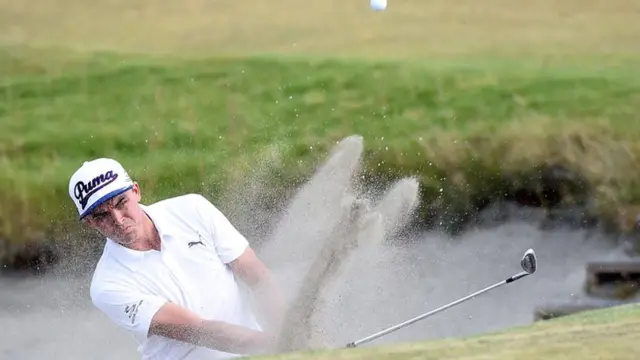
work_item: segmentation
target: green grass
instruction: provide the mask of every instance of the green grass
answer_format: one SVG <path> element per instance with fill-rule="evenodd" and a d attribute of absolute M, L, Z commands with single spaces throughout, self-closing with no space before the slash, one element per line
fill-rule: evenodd
<path fill-rule="evenodd" d="M 400 359 L 404 360 L 415 359 L 459 359 L 464 360 L 493 359 L 497 360 L 516 359 L 526 360 L 543 359 L 549 360 L 580 359 L 617 360 L 636 359 L 640 337 L 637 332 L 640 321 L 640 308 L 637 304 L 585 312 L 516 328 L 508 329 L 495 333 L 463 338 L 379 346 L 368 348 L 345 349 L 285 354 L 275 356 L 253 357 L 253 359 L 278 360 L 296 359 L 315 360 L 333 359 L 340 360 L 371 359 L 381 360 Z"/>
<path fill-rule="evenodd" d="M 620 70 L 597 74 L 561 70 L 544 70 L 519 72 L 517 68 L 447 67 L 354 61 L 257 58 L 249 59 L 217 59 L 160 63 L 139 61 L 130 65 L 115 58 L 100 58 L 84 62 L 81 73 L 76 66 L 55 75 L 33 75 L 31 69 L 20 76 L 8 76 L 0 85 L 0 126 L 0 151 L 4 170 L 0 176 L 1 193 L 0 215 L 6 237 L 17 240 L 25 234 L 24 227 L 40 229 L 52 222 L 71 217 L 72 209 L 66 192 L 69 175 L 84 160 L 100 156 L 117 157 L 143 185 L 148 201 L 188 191 L 209 191 L 215 198 L 226 184 L 242 176 L 264 150 L 274 144 L 284 148 L 285 170 L 289 181 L 308 173 L 309 165 L 322 158 L 335 141 L 355 133 L 365 137 L 367 168 L 376 174 L 417 175 L 423 182 L 426 200 L 434 200 L 444 186 L 444 199 L 466 205 L 481 195 L 502 192 L 506 186 L 532 175 L 535 166 L 560 162 L 585 175 L 598 190 L 597 198 L 603 206 L 637 203 L 640 198 L 635 170 L 640 119 L 635 105 L 640 101 L 640 77 Z"/>
<path fill-rule="evenodd" d="M 387 12 L 370 12 L 366 1 L 278 2 L 278 8 L 269 3 L 189 0 L 181 2 L 140 0 L 87 3 L 76 0 L 21 2 L 0 0 L 0 159 L 0 237 L 18 245 L 75 218 L 67 195 L 67 181 L 72 171 L 85 159 L 100 156 L 118 157 L 142 184 L 147 202 L 188 191 L 203 191 L 215 198 L 245 175 L 269 145 L 280 145 L 284 150 L 283 184 L 302 178 L 338 139 L 353 134 L 364 135 L 367 169 L 387 177 L 416 174 L 422 181 L 426 203 L 440 199 L 463 212 L 480 196 L 494 196 L 528 181 L 539 165 L 562 163 L 587 177 L 596 199 L 596 211 L 618 221 L 621 209 L 633 208 L 640 200 L 636 170 L 640 151 L 636 141 L 640 127 L 636 105 L 640 103 L 637 36 L 640 26 L 633 20 L 639 5 L 631 0 L 596 1 L 548 0 L 523 4 L 504 0 L 441 2 L 410 0 L 390 4 Z"/>

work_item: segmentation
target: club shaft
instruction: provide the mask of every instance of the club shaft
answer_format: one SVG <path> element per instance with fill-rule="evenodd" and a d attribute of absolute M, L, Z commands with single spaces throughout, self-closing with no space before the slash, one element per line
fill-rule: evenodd
<path fill-rule="evenodd" d="M 368 342 L 414 323 L 425 318 L 445 310 L 493 289 L 521 278 L 530 274 L 526 272 L 521 272 L 507 279 L 487 287 L 462 298 L 442 306 L 424 314 L 420 315 L 401 323 L 361 339 L 348 344 L 347 347 L 355 347 L 361 344 Z"/>

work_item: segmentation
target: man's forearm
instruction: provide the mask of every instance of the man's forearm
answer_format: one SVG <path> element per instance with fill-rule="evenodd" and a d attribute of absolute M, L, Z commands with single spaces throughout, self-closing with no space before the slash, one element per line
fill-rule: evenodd
<path fill-rule="evenodd" d="M 264 332 L 258 331 L 244 327 L 218 321 L 203 320 L 198 333 L 198 341 L 200 345 L 231 353 L 242 354 L 254 354 L 266 352 L 272 342 L 269 336 Z"/>
<path fill-rule="evenodd" d="M 266 333 L 220 321 L 202 320 L 199 324 L 183 325 L 157 325 L 153 333 L 192 344 L 226 352 L 237 354 L 257 354 L 266 352 L 270 347 L 272 340 Z"/>

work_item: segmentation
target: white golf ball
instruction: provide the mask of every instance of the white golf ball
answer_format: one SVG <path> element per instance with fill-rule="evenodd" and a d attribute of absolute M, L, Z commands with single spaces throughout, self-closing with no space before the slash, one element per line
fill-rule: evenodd
<path fill-rule="evenodd" d="M 376 11 L 383 10 L 387 7 L 387 0 L 370 0 L 370 5 L 373 10 L 378 10 Z"/>

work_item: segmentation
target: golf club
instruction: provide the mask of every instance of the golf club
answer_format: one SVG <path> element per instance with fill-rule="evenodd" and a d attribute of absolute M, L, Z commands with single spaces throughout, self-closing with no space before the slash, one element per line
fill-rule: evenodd
<path fill-rule="evenodd" d="M 351 348 L 373 340 L 387 334 L 404 327 L 454 306 L 500 286 L 506 284 L 511 283 L 517 280 L 534 273 L 537 269 L 537 261 L 535 253 L 533 249 L 529 249 L 525 253 L 520 263 L 521 267 L 523 271 L 497 283 L 460 299 L 406 321 L 356 341 L 347 344 L 346 347 Z"/>

